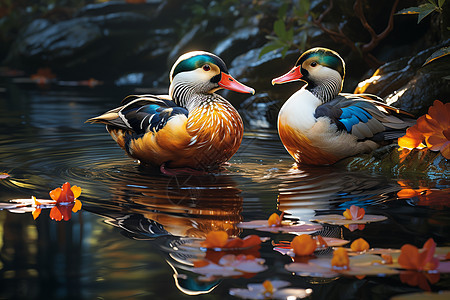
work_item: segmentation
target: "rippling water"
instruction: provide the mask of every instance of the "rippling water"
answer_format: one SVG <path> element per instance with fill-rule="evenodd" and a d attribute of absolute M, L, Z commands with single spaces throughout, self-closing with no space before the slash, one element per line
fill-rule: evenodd
<path fill-rule="evenodd" d="M 237 228 L 239 222 L 267 218 L 272 212 L 285 211 L 289 218 L 307 220 L 317 214 L 340 213 L 353 204 L 364 207 L 368 213 L 385 215 L 389 220 L 376 224 L 370 224 L 363 230 L 351 231 L 343 227 L 325 226 L 321 233 L 326 236 L 341 237 L 352 240 L 362 236 L 374 247 L 399 247 L 405 243 L 421 245 L 431 236 L 440 246 L 449 246 L 449 207 L 445 202 L 422 203 L 416 199 L 399 200 L 396 196 L 406 182 L 414 188 L 424 185 L 442 190 L 450 188 L 446 177 L 410 182 L 405 178 L 393 178 L 365 172 L 348 171 L 342 167 L 296 167 L 280 142 L 275 130 L 259 130 L 247 128 L 241 148 L 222 173 L 205 176 L 165 177 L 154 171 L 141 168 L 114 143 L 102 126 L 85 124 L 85 120 L 117 105 L 126 92 L 119 90 L 93 89 L 49 90 L 29 89 L 8 83 L 0 94 L 0 172 L 8 172 L 11 177 L 0 181 L 0 202 L 16 198 L 48 198 L 48 192 L 67 181 L 82 188 L 83 209 L 66 222 L 53 222 L 45 210 L 35 222 L 29 213 L 17 214 L 0 210 L 0 283 L 0 298 L 49 299 L 100 299 L 123 298 L 180 299 L 189 295 L 204 295 L 205 299 L 233 298 L 227 293 L 230 287 L 245 287 L 247 283 L 279 278 L 290 281 L 297 287 L 312 288 L 314 299 L 363 299 L 377 295 L 381 300 L 396 294 L 421 290 L 401 282 L 398 276 L 384 277 L 324 279 L 295 277 L 282 268 L 291 259 L 273 251 L 270 243 L 263 244 L 260 253 L 270 269 L 251 278 L 229 279 L 201 282 L 190 270 L 189 258 L 196 257 L 195 251 L 179 250 L 186 237 L 204 237 L 211 229 L 221 229 L 235 235 L 257 234 L 285 240 L 292 236 L 265 234 Z M 450 288 L 448 276 L 443 275 L 433 290 Z"/>

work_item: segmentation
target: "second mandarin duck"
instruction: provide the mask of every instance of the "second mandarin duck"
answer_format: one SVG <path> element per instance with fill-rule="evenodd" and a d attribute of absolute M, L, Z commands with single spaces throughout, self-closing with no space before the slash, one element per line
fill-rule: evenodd
<path fill-rule="evenodd" d="M 122 106 L 111 110 L 97 117 L 91 118 L 87 122 L 106 124 L 107 130 L 120 147 L 124 149 L 128 155 L 140 161 L 141 164 L 159 167 L 162 172 L 168 175 L 175 175 L 180 173 L 193 171 L 208 172 L 216 169 L 231 158 L 239 148 L 243 137 L 243 124 L 240 116 L 236 109 L 223 97 L 214 92 L 222 88 L 238 92 L 254 94 L 254 90 L 231 77 L 223 60 L 214 54 L 202 51 L 193 51 L 180 56 L 173 66 L 170 73 L 169 95 L 134 95 L 126 97 L 122 102 Z"/>
<path fill-rule="evenodd" d="M 366 94 L 351 94 L 341 93 L 345 72 L 345 62 L 336 52 L 325 48 L 312 48 L 301 55 L 293 68 L 287 73 L 272 80 L 272 84 L 279 84 L 295 81 L 303 81 L 307 84 L 289 98 L 282 107 L 278 116 L 278 131 L 282 142 L 287 150 L 298 163 L 317 165 L 330 165 L 344 158 L 371 151 L 379 147 L 383 141 L 395 139 L 405 134 L 406 128 L 415 123 L 412 115 L 395 108 L 384 103 L 382 99 L 374 95 Z"/>

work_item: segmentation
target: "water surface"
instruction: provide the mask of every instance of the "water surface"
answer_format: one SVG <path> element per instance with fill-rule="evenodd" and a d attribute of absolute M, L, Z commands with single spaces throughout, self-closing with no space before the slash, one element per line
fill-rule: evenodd
<path fill-rule="evenodd" d="M 206 299 L 232 299 L 228 292 L 231 287 L 245 287 L 247 283 L 279 278 L 287 280 L 297 287 L 314 289 L 312 299 L 360 299 L 373 298 L 386 299 L 395 294 L 422 291 L 419 287 L 403 283 L 398 276 L 357 278 L 349 277 L 326 279 L 300 277 L 291 274 L 283 268 L 291 259 L 272 250 L 271 242 L 263 243 L 259 255 L 266 260 L 268 270 L 248 278 L 228 278 L 207 282 L 199 281 L 197 275 L 189 271 L 190 259 L 196 255 L 178 248 L 184 241 L 182 237 L 203 237 L 211 230 L 225 229 L 230 233 L 243 237 L 250 234 L 257 234 L 279 240 L 292 240 L 292 235 L 278 235 L 237 228 L 239 222 L 267 218 L 273 212 L 285 211 L 292 218 L 307 220 L 317 214 L 340 213 L 353 204 L 364 207 L 368 213 L 388 216 L 387 221 L 367 225 L 363 230 L 352 231 L 340 226 L 325 226 L 321 234 L 353 240 L 362 236 L 373 247 L 401 247 L 405 242 L 421 246 L 431 236 L 439 246 L 450 246 L 449 206 L 444 203 L 424 203 L 414 199 L 397 199 L 397 193 L 405 183 L 414 188 L 422 186 L 448 190 L 449 184 L 446 178 L 424 178 L 420 181 L 358 171 L 347 171 L 343 166 L 325 167 L 296 167 L 281 143 L 275 129 L 247 128 L 241 148 L 222 172 L 206 176 L 165 177 L 153 170 L 143 169 L 117 146 L 101 125 L 84 124 L 85 120 L 116 106 L 130 90 L 111 88 L 55 88 L 41 89 L 31 86 L 4 83 L 0 92 L 0 172 L 8 172 L 12 177 L 0 181 L 0 202 L 16 198 L 48 198 L 48 192 L 67 181 L 82 188 L 83 208 L 68 221 L 57 222 L 50 219 L 48 210 L 44 210 L 35 222 L 30 213 L 19 214 L 0 210 L 0 298 L 35 299 L 137 299 L 191 299 L 193 294 Z M 443 274 L 438 282 L 429 286 L 432 291 L 450 289 L 449 276 Z"/>

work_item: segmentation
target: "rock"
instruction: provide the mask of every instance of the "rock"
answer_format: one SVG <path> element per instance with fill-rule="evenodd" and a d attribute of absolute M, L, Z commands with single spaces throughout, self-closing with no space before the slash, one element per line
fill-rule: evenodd
<path fill-rule="evenodd" d="M 407 58 L 403 58 L 386 64 L 377 69 L 373 75 L 368 79 L 359 83 L 354 93 L 368 93 L 375 94 L 385 99 L 387 103 L 418 116 L 425 114 L 428 108 L 436 99 L 447 103 L 450 95 L 450 80 L 443 78 L 448 76 L 450 68 L 450 56 L 445 56 L 435 60 L 424 66 L 423 65 L 428 57 L 437 50 L 450 44 L 450 40 L 448 40 L 441 45 L 424 50 L 414 56 Z"/>
<path fill-rule="evenodd" d="M 149 4 L 129 5 L 113 3 L 109 4 L 89 5 L 77 14 L 74 18 L 54 23 L 43 19 L 38 19 L 29 24 L 19 35 L 4 63 L 10 66 L 23 69 L 31 72 L 40 67 L 46 66 L 62 77 L 67 76 L 74 78 L 87 76 L 83 73 L 88 69 L 91 77 L 113 77 L 137 69 L 154 68 L 165 69 L 167 55 L 177 39 L 172 24 L 163 25 L 157 22 L 160 17 L 157 13 L 159 1 Z"/>
<path fill-rule="evenodd" d="M 254 129 L 263 129 L 272 128 L 276 124 L 280 107 L 278 101 L 270 99 L 269 95 L 266 93 L 259 93 L 245 100 L 239 107 L 239 111 L 245 123 L 250 127 Z"/>

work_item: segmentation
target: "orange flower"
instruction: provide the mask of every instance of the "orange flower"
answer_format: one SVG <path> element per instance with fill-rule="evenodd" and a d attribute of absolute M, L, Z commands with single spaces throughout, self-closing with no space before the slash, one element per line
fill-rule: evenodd
<path fill-rule="evenodd" d="M 305 256 L 313 254 L 317 246 L 316 242 L 310 235 L 306 234 L 302 234 L 302 235 L 297 236 L 293 239 L 291 243 L 291 247 L 296 255 L 301 256 Z"/>
<path fill-rule="evenodd" d="M 424 271 L 434 270 L 439 266 L 439 261 L 436 257 L 435 259 L 434 256 L 436 245 L 433 239 L 431 237 L 424 245 L 421 251 L 416 247 L 410 244 L 406 244 L 401 247 L 401 253 L 398 259 L 400 266 L 405 269 L 409 269 L 413 270 Z"/>
<path fill-rule="evenodd" d="M 400 147 L 410 149 L 425 146 L 423 142 L 425 141 L 426 146 L 433 151 L 440 151 L 441 153 L 446 159 L 450 159 L 450 103 L 443 104 L 441 101 L 435 100 L 433 104 L 429 109 L 427 114 L 418 118 L 415 125 L 407 129 L 405 136 L 398 139 L 398 143 Z"/>
<path fill-rule="evenodd" d="M 356 252 L 360 252 L 368 250 L 370 248 L 369 243 L 362 238 L 360 238 L 352 242 L 351 246 L 350 246 L 352 250 Z"/>
<path fill-rule="evenodd" d="M 269 280 L 265 280 L 262 284 L 264 288 L 265 289 L 263 294 L 266 295 L 268 294 L 268 296 L 272 295 L 274 290 L 274 288 L 272 284 Z"/>
<path fill-rule="evenodd" d="M 284 215 L 284 211 L 280 216 L 278 214 L 274 213 L 269 217 L 268 221 L 268 225 L 271 226 L 281 226 L 281 223 Z"/>
<path fill-rule="evenodd" d="M 71 203 L 75 201 L 75 199 L 79 197 L 81 193 L 81 188 L 77 186 L 75 186 L 71 187 L 70 183 L 67 182 L 63 184 L 62 188 L 57 188 L 49 192 L 51 198 L 58 203 Z"/>
<path fill-rule="evenodd" d="M 328 246 L 327 242 L 325 241 L 321 235 L 317 235 L 316 237 L 315 235 L 316 244 L 317 248 L 327 248 Z"/>
<path fill-rule="evenodd" d="M 383 260 L 383 264 L 393 264 L 393 260 L 392 255 L 388 254 L 381 254 L 381 256 Z"/>
<path fill-rule="evenodd" d="M 207 234 L 206 239 L 205 241 L 201 243 L 203 247 L 212 248 L 222 248 L 228 241 L 228 233 L 224 231 L 212 231 Z"/>
<path fill-rule="evenodd" d="M 398 139 L 398 145 L 402 148 L 412 149 L 415 148 L 423 148 L 426 146 L 423 142 L 425 137 L 424 136 L 422 132 L 420 132 L 418 128 L 414 125 L 406 130 L 406 134 Z"/>
<path fill-rule="evenodd" d="M 227 231 L 212 231 L 207 234 L 205 241 L 201 242 L 201 247 L 212 248 L 231 248 L 235 249 L 242 248 L 250 248 L 255 246 L 260 245 L 261 241 L 260 237 L 256 235 L 250 235 L 242 239 L 238 237 L 231 239 L 230 240 Z"/>
<path fill-rule="evenodd" d="M 342 247 L 338 247 L 333 253 L 333 257 L 331 261 L 332 269 L 337 270 L 348 270 L 349 268 L 349 259 L 348 254 L 346 249 Z"/>
<path fill-rule="evenodd" d="M 353 205 L 348 209 L 346 209 L 346 210 L 343 214 L 344 217 L 349 220 L 359 220 L 363 218 L 365 214 L 365 210 L 364 209 L 354 205 Z"/>

